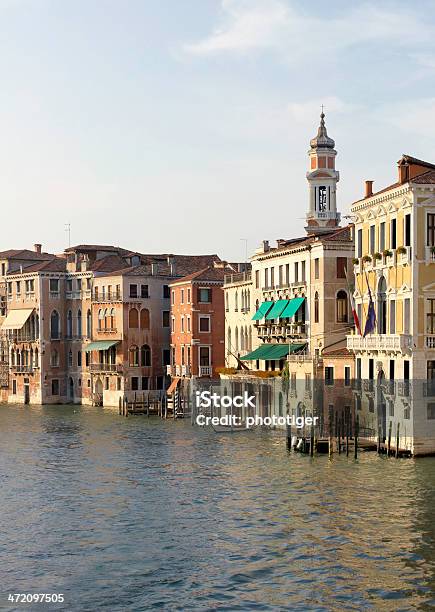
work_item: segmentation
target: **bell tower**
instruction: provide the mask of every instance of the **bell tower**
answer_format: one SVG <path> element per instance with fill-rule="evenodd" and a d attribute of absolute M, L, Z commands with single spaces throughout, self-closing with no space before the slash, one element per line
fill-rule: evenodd
<path fill-rule="evenodd" d="M 330 231 L 339 226 L 340 220 L 340 214 L 337 210 L 336 201 L 336 186 L 339 179 L 339 172 L 335 170 L 335 158 L 337 154 L 334 148 L 335 144 L 334 140 L 328 137 L 324 119 L 325 115 L 322 108 L 322 112 L 320 116 L 320 125 L 318 129 L 317 136 L 310 141 L 310 148 L 308 152 L 310 169 L 307 173 L 307 178 L 309 185 L 309 210 L 306 216 L 307 224 L 305 228 L 308 234 L 320 234 Z"/>

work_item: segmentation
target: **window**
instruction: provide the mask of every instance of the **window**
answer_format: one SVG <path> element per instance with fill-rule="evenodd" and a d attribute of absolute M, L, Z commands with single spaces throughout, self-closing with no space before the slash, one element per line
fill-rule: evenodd
<path fill-rule="evenodd" d="M 306 281 L 306 262 L 304 261 L 302 261 L 301 266 L 301 281 L 304 282 Z"/>
<path fill-rule="evenodd" d="M 132 377 L 131 380 L 131 390 L 135 391 L 139 390 L 139 388 L 138 381 L 139 381 L 138 377 Z"/>
<path fill-rule="evenodd" d="M 27 279 L 25 283 L 26 287 L 26 292 L 27 294 L 35 292 L 34 291 L 34 280 L 32 279 L 28 280 Z"/>
<path fill-rule="evenodd" d="M 51 315 L 50 321 L 50 325 L 51 339 L 59 339 L 60 337 L 60 320 L 59 315 L 57 311 L 53 311 Z"/>
<path fill-rule="evenodd" d="M 406 214 L 404 218 L 404 246 L 410 246 L 411 244 L 411 216 L 410 214 Z"/>
<path fill-rule="evenodd" d="M 298 262 L 295 262 L 294 265 L 294 281 L 297 282 L 299 281 L 299 266 Z"/>
<path fill-rule="evenodd" d="M 50 293 L 59 293 L 59 279 L 49 279 L 49 289 Z"/>
<path fill-rule="evenodd" d="M 180 299 L 180 303 L 183 304 L 184 304 L 184 289 L 181 289 L 180 294 L 181 298 Z"/>
<path fill-rule="evenodd" d="M 7 292 L 10 297 L 12 294 L 12 282 L 9 281 L 7 284 Z"/>
<path fill-rule="evenodd" d="M 141 298 L 149 298 L 149 286 L 147 285 L 141 285 Z"/>
<path fill-rule="evenodd" d="M 375 251 L 375 225 L 371 225 L 369 231 L 369 252 L 373 254 Z"/>
<path fill-rule="evenodd" d="M 175 304 L 175 292 L 176 291 L 172 290 L 172 296 L 171 303 L 174 304 Z"/>
<path fill-rule="evenodd" d="M 430 420 L 434 420 L 435 418 L 435 403 L 433 402 L 431 402 L 427 404 L 427 419 Z"/>
<path fill-rule="evenodd" d="M 282 287 L 283 285 L 283 265 L 280 265 L 278 269 L 279 271 L 279 278 L 278 283 L 279 281 L 279 287 Z"/>
<path fill-rule="evenodd" d="M 66 291 L 68 292 L 72 292 L 73 288 L 72 279 L 67 279 L 66 282 Z"/>
<path fill-rule="evenodd" d="M 163 298 L 165 299 L 169 299 L 170 297 L 170 290 L 168 285 L 163 285 Z"/>
<path fill-rule="evenodd" d="M 151 366 L 151 352 L 150 347 L 146 344 L 141 347 L 141 366 L 143 366 L 147 367 Z"/>
<path fill-rule="evenodd" d="M 50 359 L 50 363 L 51 367 L 58 367 L 59 365 L 59 354 L 57 350 L 55 349 L 53 349 L 51 353 Z"/>
<path fill-rule="evenodd" d="M 79 351 L 77 353 L 77 366 L 80 367 L 82 366 L 82 353 L 83 352 Z"/>
<path fill-rule="evenodd" d="M 362 241 L 362 229 L 358 229 L 357 234 L 357 257 L 362 257 L 363 246 Z"/>
<path fill-rule="evenodd" d="M 140 328 L 143 329 L 149 329 L 150 327 L 150 314 L 148 309 L 141 309 L 140 314 Z"/>
<path fill-rule="evenodd" d="M 395 334 L 396 332 L 396 304 L 395 300 L 391 300 L 390 303 L 390 334 Z"/>
<path fill-rule="evenodd" d="M 12 385 L 12 394 L 15 395 L 17 394 L 17 381 L 14 379 L 13 378 Z"/>
<path fill-rule="evenodd" d="M 77 336 L 80 337 L 82 336 L 82 316 L 80 308 L 77 313 Z"/>
<path fill-rule="evenodd" d="M 81 291 L 82 287 L 82 279 L 78 278 L 76 281 L 77 286 L 77 290 L 80 291 Z"/>
<path fill-rule="evenodd" d="M 191 333 L 191 319 L 189 315 L 186 317 L 187 327 L 187 332 Z"/>
<path fill-rule="evenodd" d="M 430 246 L 435 246 L 435 214 L 433 213 L 428 213 L 427 216 L 427 245 Z"/>
<path fill-rule="evenodd" d="M 139 366 L 139 350 L 137 346 L 133 345 L 129 350 L 129 366 L 131 367 L 135 367 Z"/>
<path fill-rule="evenodd" d="M 269 279 L 268 268 L 265 268 L 264 273 L 264 285 L 267 289 L 269 285 Z"/>
<path fill-rule="evenodd" d="M 319 258 L 315 258 L 314 263 L 314 277 L 315 279 L 319 279 L 320 274 L 319 270 L 320 266 L 320 262 Z"/>
<path fill-rule="evenodd" d="M 199 331 L 202 332 L 210 332 L 210 317 L 200 316 L 199 319 Z"/>
<path fill-rule="evenodd" d="M 337 294 L 336 301 L 336 321 L 339 323 L 344 323 L 348 321 L 348 305 L 347 294 L 344 290 L 340 290 Z"/>
<path fill-rule="evenodd" d="M 7 264 L 3 263 L 1 265 L 1 275 L 4 276 L 5 276 L 6 272 L 6 265 Z"/>
<path fill-rule="evenodd" d="M 380 224 L 379 235 L 379 251 L 382 253 L 385 249 L 385 222 L 381 222 Z"/>
<path fill-rule="evenodd" d="M 350 386 L 351 380 L 351 367 L 349 366 L 345 366 L 344 369 L 344 385 L 346 386 Z"/>
<path fill-rule="evenodd" d="M 88 367 L 90 364 L 90 352 L 85 352 L 85 365 Z"/>
<path fill-rule="evenodd" d="M 334 383 L 334 367 L 330 366 L 326 366 L 324 370 L 325 376 L 325 385 L 333 385 Z"/>
<path fill-rule="evenodd" d="M 120 391 L 121 389 L 121 377 L 117 377 L 117 390 Z"/>
<path fill-rule="evenodd" d="M 270 270 L 270 285 L 273 289 L 274 285 L 274 267 L 271 267 Z"/>
<path fill-rule="evenodd" d="M 238 293 L 236 290 L 235 295 L 235 312 L 238 312 Z"/>
<path fill-rule="evenodd" d="M 163 349 L 162 356 L 162 364 L 163 366 L 170 365 L 170 349 Z"/>
<path fill-rule="evenodd" d="M 337 278 L 341 279 L 346 278 L 347 257 L 337 257 L 336 262 L 336 272 Z"/>
<path fill-rule="evenodd" d="M 427 300 L 427 308 L 426 323 L 427 321 L 426 328 L 426 332 L 429 334 L 435 334 L 435 299 L 431 298 Z"/>
<path fill-rule="evenodd" d="M 260 283 L 259 278 L 259 274 L 260 274 L 259 270 L 256 270 L 255 273 L 255 288 L 259 288 Z"/>
<path fill-rule="evenodd" d="M 109 390 L 109 377 L 105 377 L 105 390 Z"/>
<path fill-rule="evenodd" d="M 71 348 L 68 353 L 68 366 L 71 367 L 72 367 L 73 363 L 73 356 Z"/>
<path fill-rule="evenodd" d="M 397 246 L 397 220 L 392 218 L 391 223 L 390 248 L 394 250 Z"/>
<path fill-rule="evenodd" d="M 286 264 L 285 269 L 285 281 L 287 286 L 289 285 L 290 281 L 290 264 Z"/>
<path fill-rule="evenodd" d="M 86 327 L 86 334 L 89 339 L 91 337 L 92 329 L 92 317 L 90 308 L 87 312 Z"/>
<path fill-rule="evenodd" d="M 198 293 L 199 299 L 197 300 L 201 303 L 211 303 L 212 291 L 210 288 L 200 288 Z"/>
<path fill-rule="evenodd" d="M 189 287 L 187 290 L 187 303 L 191 304 L 191 290 Z"/>
<path fill-rule="evenodd" d="M 172 317 L 171 322 L 171 332 L 174 333 L 175 331 L 175 317 Z"/>
<path fill-rule="evenodd" d="M 374 380 L 374 359 L 370 358 L 369 361 L 369 374 L 368 376 L 369 380 Z"/>
<path fill-rule="evenodd" d="M 16 291 L 17 297 L 20 296 L 21 292 L 21 283 L 20 281 L 16 281 Z"/>
<path fill-rule="evenodd" d="M 55 396 L 59 395 L 59 380 L 57 379 L 53 379 L 52 381 L 51 390 L 51 394 Z"/>
<path fill-rule="evenodd" d="M 141 384 L 142 390 L 148 390 L 149 386 L 149 378 L 147 377 L 142 377 L 141 380 Z"/>
<path fill-rule="evenodd" d="M 184 333 L 185 329 L 184 331 L 184 315 L 181 315 L 180 321 L 181 325 L 181 333 Z"/>
<path fill-rule="evenodd" d="M 67 314 L 67 337 L 70 338 L 72 337 L 73 326 L 72 321 L 72 312 L 70 309 Z"/>
<path fill-rule="evenodd" d="M 139 314 L 137 309 L 136 308 L 132 308 L 129 312 L 128 321 L 129 319 L 129 328 L 132 329 L 137 329 L 139 326 Z"/>
<path fill-rule="evenodd" d="M 208 347 L 200 347 L 199 357 L 200 359 L 200 366 L 209 366 L 210 364 L 210 348 Z"/>
<path fill-rule="evenodd" d="M 314 321 L 315 323 L 319 323 L 319 296 L 318 292 L 315 292 L 314 301 Z"/>
<path fill-rule="evenodd" d="M 170 324 L 169 322 L 170 312 L 168 311 L 162 311 L 162 326 L 167 328 Z"/>
<path fill-rule="evenodd" d="M 130 284 L 129 289 L 129 297 L 132 298 L 137 298 L 138 296 L 138 289 L 137 284 Z"/>

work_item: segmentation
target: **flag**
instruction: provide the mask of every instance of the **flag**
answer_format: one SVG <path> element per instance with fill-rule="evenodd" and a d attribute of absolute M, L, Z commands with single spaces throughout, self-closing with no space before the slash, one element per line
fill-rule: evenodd
<path fill-rule="evenodd" d="M 346 268 L 344 268 L 345 275 L 349 293 L 352 311 L 355 326 L 360 336 L 361 335 L 362 335 L 359 318 L 358 317 L 356 309 L 355 301 L 353 296 L 353 292 L 351 290 L 349 282 Z"/>
<path fill-rule="evenodd" d="M 366 322 L 363 337 L 371 333 L 375 330 L 376 322 L 376 318 L 375 307 L 372 296 L 367 276 L 365 272 L 367 285 L 369 296 L 369 303 Z"/>

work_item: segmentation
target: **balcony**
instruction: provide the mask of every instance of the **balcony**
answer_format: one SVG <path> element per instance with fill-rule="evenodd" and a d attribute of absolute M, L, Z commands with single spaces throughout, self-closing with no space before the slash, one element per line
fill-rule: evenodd
<path fill-rule="evenodd" d="M 410 246 L 405 246 L 407 247 L 401 247 L 399 252 L 399 248 L 397 251 L 397 263 L 403 265 L 411 263 L 411 260 L 412 250 Z M 405 252 L 402 252 L 404 248 Z"/>
<path fill-rule="evenodd" d="M 408 334 L 372 334 L 364 337 L 357 335 L 347 335 L 347 348 L 352 351 L 357 352 L 371 352 L 375 351 L 382 352 L 393 352 L 408 353 L 412 346 L 412 336 Z"/>
<path fill-rule="evenodd" d="M 9 367 L 12 373 L 13 372 L 21 374 L 32 374 L 38 366 L 26 365 L 13 365 Z"/>
<path fill-rule="evenodd" d="M 275 325 L 261 324 L 257 326 L 258 337 L 262 339 L 273 338 L 290 338 L 305 339 L 307 336 L 307 326 L 304 322 L 285 324 L 283 323 Z"/>
<path fill-rule="evenodd" d="M 411 383 L 408 379 L 403 381 L 399 381 L 397 384 L 397 393 L 399 397 L 408 397 L 410 396 L 411 388 Z"/>
<path fill-rule="evenodd" d="M 92 301 L 96 303 L 106 303 L 117 302 L 122 301 L 122 297 L 121 292 L 116 292 L 108 294 L 98 294 L 94 292 L 92 297 Z M 135 296 L 130 296 L 130 299 L 142 299 L 137 295 Z"/>
<path fill-rule="evenodd" d="M 425 335 L 425 344 L 426 348 L 431 349 L 435 349 L 435 334 Z"/>
<path fill-rule="evenodd" d="M 236 273 L 224 276 L 224 286 L 233 284 L 237 284 L 251 281 L 252 276 L 250 272 L 242 272 L 240 273 Z"/>
<path fill-rule="evenodd" d="M 8 337 L 9 342 L 13 344 L 38 342 L 40 338 L 35 335 L 31 334 L 15 334 L 17 335 L 12 335 Z"/>
<path fill-rule="evenodd" d="M 96 330 L 98 334 L 106 334 L 104 333 L 110 334 L 117 333 L 117 328 L 113 327 L 108 327 L 106 328 L 97 328 L 97 330 Z"/>
<path fill-rule="evenodd" d="M 425 249 L 425 257 L 426 263 L 435 263 L 435 246 L 426 246 Z"/>
<path fill-rule="evenodd" d="M 212 374 L 212 366 L 199 366 L 199 370 L 198 375 L 201 376 L 211 376 Z"/>
<path fill-rule="evenodd" d="M 95 364 L 90 364 L 89 369 L 91 372 L 106 373 L 122 373 L 123 369 L 122 365 L 120 364 L 114 364 L 99 363 Z"/>

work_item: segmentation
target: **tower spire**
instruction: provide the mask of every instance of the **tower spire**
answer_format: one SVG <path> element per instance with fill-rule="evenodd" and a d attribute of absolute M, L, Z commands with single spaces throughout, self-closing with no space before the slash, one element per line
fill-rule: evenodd
<path fill-rule="evenodd" d="M 339 173 L 335 169 L 335 159 L 336 153 L 334 140 L 328 136 L 325 121 L 324 105 L 321 106 L 320 123 L 316 136 L 310 140 L 310 149 L 308 153 L 310 160 L 310 169 L 307 175 L 310 191 L 309 209 L 306 217 L 307 221 L 306 230 L 308 234 L 320 234 L 330 231 L 338 226 L 340 221 L 340 215 L 337 211 L 336 204 L 336 185 L 339 180 Z"/>

